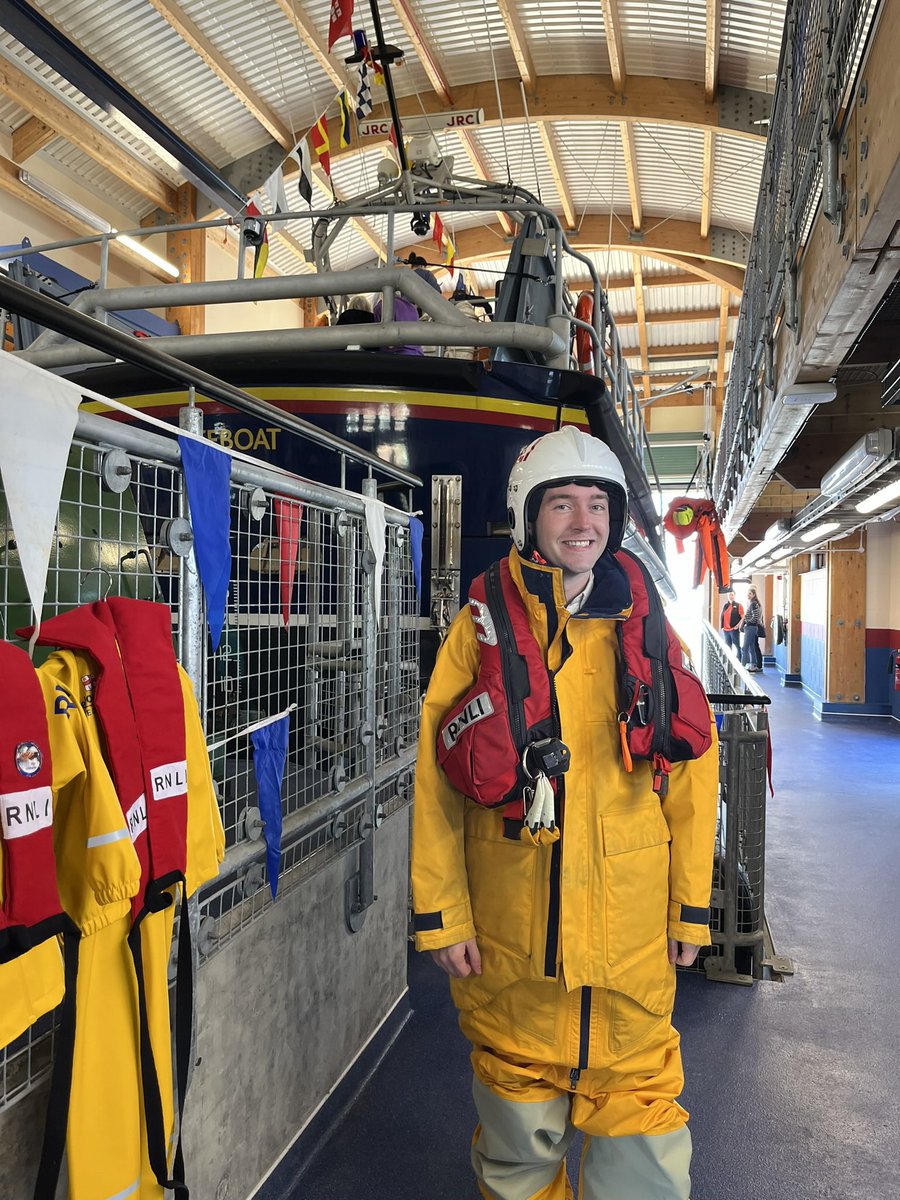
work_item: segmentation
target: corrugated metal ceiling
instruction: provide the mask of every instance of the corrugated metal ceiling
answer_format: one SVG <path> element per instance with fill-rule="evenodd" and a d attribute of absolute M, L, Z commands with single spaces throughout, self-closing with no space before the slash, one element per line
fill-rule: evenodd
<path fill-rule="evenodd" d="M 672 314 L 672 323 L 651 323 L 651 345 L 697 344 L 718 339 L 718 319 L 677 323 L 679 313 L 718 311 L 719 288 L 710 283 L 654 289 L 652 279 L 690 271 L 691 257 L 655 258 L 653 231 L 663 248 L 668 220 L 697 225 L 697 255 L 703 206 L 704 132 L 700 125 L 671 123 L 672 110 L 631 123 L 635 162 L 629 164 L 622 123 L 608 117 L 613 84 L 603 5 L 595 0 L 510 0 L 538 79 L 524 102 L 516 86 L 505 92 L 506 134 L 497 123 L 472 130 L 472 141 L 490 175 L 536 192 L 559 214 L 564 202 L 536 120 L 542 118 L 578 225 L 589 216 L 590 240 L 582 246 L 603 278 L 630 279 L 632 254 L 596 248 L 608 236 L 602 219 L 612 213 L 612 241 L 628 241 L 633 198 L 627 173 L 632 165 L 642 214 L 644 303 L 648 315 Z M 242 101 L 148 0 L 43 0 L 39 11 L 203 156 L 220 168 L 260 152 L 263 163 L 272 135 Z M 355 71 L 342 64 L 351 42 L 339 41 L 325 70 L 293 17 L 302 13 L 324 44 L 331 0 L 180 0 L 180 8 L 244 90 L 268 106 L 290 137 L 302 135 L 336 94 L 335 74 L 355 88 Z M 456 103 L 494 104 L 494 80 L 518 80 L 513 39 L 496 0 L 395 0 L 405 4 Z M 628 91 L 653 95 L 649 77 L 703 82 L 706 66 L 706 0 L 618 0 L 619 31 Z M 718 80 L 736 87 L 770 92 L 780 48 L 786 0 L 722 0 Z M 753 225 L 764 145 L 737 134 L 718 130 L 712 139 L 711 225 L 747 234 Z M 8 34 L 0 30 L 0 54 L 13 61 L 97 130 L 173 186 L 185 179 L 137 130 L 105 112 Z M 123 211 L 121 224 L 137 224 L 154 206 L 147 198 L 63 137 L 55 137 L 27 161 L 28 170 L 39 176 L 42 161 Z M 381 13 L 386 39 L 406 52 L 394 75 L 398 96 L 434 97 L 425 64 L 391 0 L 382 0 Z M 362 153 L 334 157 L 333 180 L 339 195 L 349 197 L 373 187 L 385 145 L 369 144 Z M 474 244 L 477 255 L 495 242 L 499 254 L 509 245 L 492 214 L 468 214 L 444 220 L 455 235 L 481 223 L 493 228 Z M 374 251 L 350 224 L 332 248 L 335 266 L 372 262 Z M 584 116 L 567 108 L 556 120 L 543 105 L 573 86 L 563 76 L 592 76 L 584 82 Z M 0 135 L 8 139 L 32 114 L 12 96 L 0 98 Z M 443 131 L 437 139 L 461 176 L 477 173 L 458 135 Z M 489 257 L 473 262 L 470 281 L 490 291 L 503 266 Z M 302 263 L 279 239 L 272 239 L 269 262 L 279 271 L 300 270 Z M 631 316 L 635 310 L 634 288 L 617 287 L 610 293 L 612 311 Z M 394 240 L 400 249 L 417 242 L 405 219 L 398 219 Z M 295 221 L 289 233 L 304 244 L 310 239 L 307 224 Z M 368 223 L 380 238 L 386 237 L 387 218 L 373 216 Z M 586 269 L 574 260 L 567 267 L 568 278 L 582 282 Z M 288 200 L 300 206 L 295 184 L 288 182 Z M 325 204 L 330 193 L 317 189 L 315 203 Z M 437 249 L 426 239 L 427 256 L 437 258 Z"/>

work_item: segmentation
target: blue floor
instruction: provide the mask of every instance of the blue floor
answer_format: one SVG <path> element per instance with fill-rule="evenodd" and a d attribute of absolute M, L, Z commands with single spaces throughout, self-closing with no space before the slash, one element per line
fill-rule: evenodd
<path fill-rule="evenodd" d="M 817 722 L 802 691 L 780 689 L 773 669 L 760 678 L 772 696 L 775 795 L 768 808 L 766 909 L 777 951 L 794 959 L 796 975 L 784 983 L 759 982 L 752 988 L 707 982 L 700 974 L 681 973 L 675 1023 L 681 1031 L 695 1149 L 692 1200 L 900 1200 L 900 724 L 885 718 Z M 467 1157 L 474 1117 L 469 1091 L 468 1047 L 458 1030 L 444 979 L 426 956 L 411 955 L 409 978 L 413 1016 L 354 1107 L 297 1184 L 295 1200 L 477 1200 Z"/>

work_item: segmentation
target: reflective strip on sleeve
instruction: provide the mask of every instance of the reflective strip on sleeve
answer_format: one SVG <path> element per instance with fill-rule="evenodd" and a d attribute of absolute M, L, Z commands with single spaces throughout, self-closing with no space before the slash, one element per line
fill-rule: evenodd
<path fill-rule="evenodd" d="M 86 845 L 89 849 L 113 843 L 130 837 L 128 830 L 124 828 L 112 832 L 94 836 L 88 839 Z"/>

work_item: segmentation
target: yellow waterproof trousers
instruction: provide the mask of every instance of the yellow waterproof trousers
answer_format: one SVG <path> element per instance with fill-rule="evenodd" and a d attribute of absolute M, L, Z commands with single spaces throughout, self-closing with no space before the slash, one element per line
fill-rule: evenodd
<path fill-rule="evenodd" d="M 480 1120 L 473 1142 L 472 1161 L 482 1196 L 489 1200 L 568 1200 L 572 1195 L 565 1168 L 566 1153 L 577 1130 L 585 1134 L 579 1181 L 579 1200 L 689 1200 L 691 1143 L 686 1124 L 688 1114 L 677 1102 L 683 1083 L 678 1034 L 665 1017 L 652 1022 L 646 1037 L 624 1054 L 601 1066 L 583 1070 L 574 1080 L 569 1067 L 519 1061 L 480 1046 L 473 1049 L 473 1093 Z"/>
<path fill-rule="evenodd" d="M 80 941 L 76 994 L 77 1018 L 68 1120 L 67 1150 L 70 1200 L 124 1200 L 138 1195 L 140 1185 L 141 1133 L 135 979 L 127 939 L 131 919 L 128 913 Z"/>

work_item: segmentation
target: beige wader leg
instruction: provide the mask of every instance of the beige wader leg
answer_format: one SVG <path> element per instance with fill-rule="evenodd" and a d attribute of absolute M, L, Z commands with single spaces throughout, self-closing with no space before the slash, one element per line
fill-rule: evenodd
<path fill-rule="evenodd" d="M 575 1131 L 568 1121 L 570 1097 L 562 1093 L 545 1100 L 518 1102 L 501 1098 L 475 1078 L 473 1082 L 473 1095 L 480 1120 L 472 1146 L 471 1158 L 482 1195 L 489 1200 L 570 1200 L 572 1193 L 566 1174 L 565 1157 Z"/>
<path fill-rule="evenodd" d="M 586 1137 L 585 1148 L 582 1155 L 579 1191 L 580 1200 L 690 1200 L 691 1135 L 686 1125 L 668 1134 L 613 1137 Z"/>

